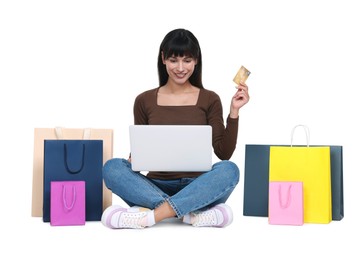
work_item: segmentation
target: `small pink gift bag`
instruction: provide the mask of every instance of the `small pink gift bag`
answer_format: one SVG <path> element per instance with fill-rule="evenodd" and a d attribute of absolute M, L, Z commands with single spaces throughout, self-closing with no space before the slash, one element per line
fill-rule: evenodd
<path fill-rule="evenodd" d="M 269 184 L 269 199 L 268 216 L 269 224 L 282 225 L 303 225 L 304 221 L 303 186 L 303 182 L 276 181 L 270 181 Z"/>
<path fill-rule="evenodd" d="M 85 181 L 51 181 L 51 192 L 50 197 L 51 201 L 50 210 L 50 225 L 55 226 L 85 225 L 85 214 L 86 210 L 85 205 Z"/>

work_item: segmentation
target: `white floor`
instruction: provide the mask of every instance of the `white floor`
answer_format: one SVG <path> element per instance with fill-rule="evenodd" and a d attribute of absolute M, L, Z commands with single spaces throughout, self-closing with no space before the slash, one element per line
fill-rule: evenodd
<path fill-rule="evenodd" d="M 113 230 L 106 228 L 99 222 L 87 222 L 85 226 L 52 227 L 47 223 L 43 223 L 41 218 L 30 218 L 30 206 L 28 213 L 24 208 L 18 207 L 8 199 L 7 204 L 11 210 L 11 214 L 2 206 L 1 226 L 2 248 L 0 252 L 0 259 L 22 259 L 25 255 L 35 259 L 85 259 L 89 258 L 96 259 L 100 258 L 123 259 L 135 256 L 137 260 L 146 257 L 153 257 L 150 259 L 197 259 L 201 258 L 205 259 L 221 257 L 231 259 L 262 259 L 266 258 L 277 259 L 349 259 L 348 254 L 354 254 L 356 259 L 360 259 L 359 255 L 364 256 L 362 249 L 362 236 L 363 226 L 359 216 L 353 216 L 351 212 L 340 222 L 335 221 L 327 225 L 315 224 L 306 224 L 302 226 L 280 226 L 268 225 L 267 218 L 255 217 L 247 217 L 242 215 L 242 184 L 239 185 L 229 201 L 235 213 L 233 223 L 225 228 L 195 228 L 181 223 L 175 219 L 168 220 L 146 229 L 140 230 Z M 23 203 L 29 203 L 29 197 L 22 197 Z M 114 203 L 121 203 L 118 198 L 113 198 Z M 9 194 L 9 199 L 15 195 Z"/>

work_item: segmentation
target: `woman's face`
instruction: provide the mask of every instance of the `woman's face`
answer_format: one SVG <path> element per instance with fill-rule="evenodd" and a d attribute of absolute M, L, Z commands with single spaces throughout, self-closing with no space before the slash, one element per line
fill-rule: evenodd
<path fill-rule="evenodd" d="M 182 84 L 186 83 L 192 74 L 193 74 L 195 66 L 197 63 L 196 59 L 193 58 L 188 56 L 182 56 L 184 57 L 176 56 L 172 56 L 164 60 L 164 56 L 163 58 L 163 62 L 166 66 L 166 69 L 169 76 L 169 80 L 171 80 L 178 84 Z"/>

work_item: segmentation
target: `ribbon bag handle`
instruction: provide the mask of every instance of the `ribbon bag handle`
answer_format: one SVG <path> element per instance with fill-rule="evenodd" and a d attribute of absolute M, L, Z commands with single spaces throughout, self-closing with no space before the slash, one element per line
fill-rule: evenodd
<path fill-rule="evenodd" d="M 55 132 L 57 140 L 58 139 L 64 139 L 63 134 L 63 127 L 55 127 Z M 91 128 L 84 128 L 83 135 L 83 140 L 89 140 L 91 135 Z"/>
<path fill-rule="evenodd" d="M 63 139 L 63 134 L 62 129 L 64 128 L 60 127 L 55 127 L 56 138 L 59 139 Z"/>
<path fill-rule="evenodd" d="M 91 128 L 85 128 L 83 134 L 83 139 L 85 140 L 89 140 L 91 135 Z"/>
<path fill-rule="evenodd" d="M 303 127 L 304 131 L 305 131 L 306 139 L 307 147 L 309 147 L 310 137 L 310 132 L 308 126 L 304 125 L 297 125 L 292 129 L 291 136 L 291 148 L 293 145 L 293 139 L 294 133 L 297 127 Z"/>
<path fill-rule="evenodd" d="M 279 191 L 278 189 L 279 195 L 279 200 L 280 206 L 283 210 L 284 209 L 288 208 L 291 202 L 291 184 L 290 184 L 287 191 L 287 196 L 286 196 L 287 198 L 286 203 L 283 203 L 281 187 L 281 185 L 279 185 Z"/>
<path fill-rule="evenodd" d="M 62 185 L 63 189 L 62 188 L 63 198 L 63 205 L 65 210 L 67 211 L 71 211 L 73 209 L 76 199 L 76 190 L 75 185 L 72 185 L 73 192 L 72 197 L 72 201 L 70 206 L 67 205 L 66 192 L 66 185 Z"/>

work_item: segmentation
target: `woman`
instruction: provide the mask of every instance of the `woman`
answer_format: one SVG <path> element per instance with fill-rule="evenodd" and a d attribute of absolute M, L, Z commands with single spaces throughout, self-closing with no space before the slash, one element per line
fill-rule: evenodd
<path fill-rule="evenodd" d="M 214 164 L 211 170 L 207 172 L 150 172 L 146 175 L 131 170 L 131 160 L 113 158 L 104 164 L 103 175 L 106 186 L 114 193 L 120 197 L 131 207 L 127 209 L 116 205 L 111 206 L 104 211 L 102 218 L 102 223 L 109 228 L 142 228 L 149 227 L 167 218 L 177 217 L 184 223 L 199 227 L 203 226 L 224 227 L 230 224 L 233 218 L 232 210 L 225 203 L 239 181 L 239 168 L 229 160 L 235 149 L 237 140 L 239 111 L 249 100 L 248 87 L 242 81 L 237 87 L 237 91 L 231 99 L 230 110 L 225 127 L 224 123 L 222 106 L 219 96 L 215 93 L 204 88 L 202 82 L 202 62 L 200 46 L 198 41 L 190 31 L 183 29 L 177 29 L 168 33 L 161 43 L 158 58 L 159 87 L 143 92 L 136 97 L 134 105 L 134 124 L 165 125 L 212 125 L 214 152 L 221 161 Z"/>

